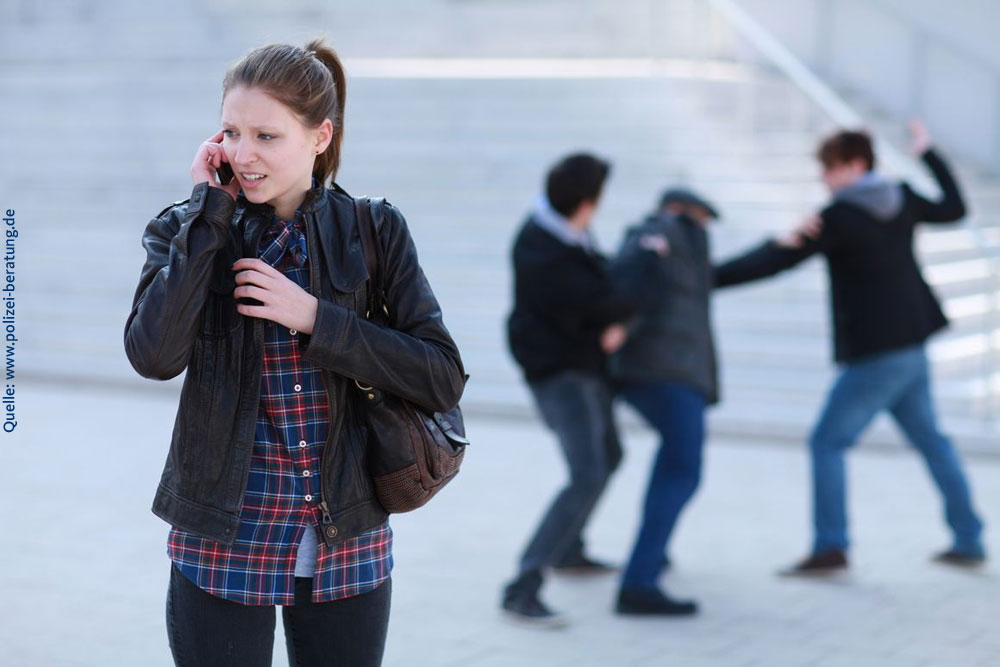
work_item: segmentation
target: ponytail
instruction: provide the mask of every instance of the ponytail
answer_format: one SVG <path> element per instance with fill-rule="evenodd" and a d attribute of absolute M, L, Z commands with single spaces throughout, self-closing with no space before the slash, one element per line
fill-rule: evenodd
<path fill-rule="evenodd" d="M 332 77 L 335 94 L 334 108 L 328 116 L 331 120 L 333 125 L 333 133 L 331 141 L 325 151 L 317 156 L 316 162 L 313 168 L 313 175 L 322 183 L 326 183 L 328 178 L 335 178 L 340 164 L 342 143 L 344 132 L 344 111 L 346 99 L 346 78 L 343 66 L 338 56 L 334 50 L 324 44 L 322 39 L 316 38 L 307 43 L 305 48 L 307 52 L 312 52 L 315 56 L 329 71 Z"/>

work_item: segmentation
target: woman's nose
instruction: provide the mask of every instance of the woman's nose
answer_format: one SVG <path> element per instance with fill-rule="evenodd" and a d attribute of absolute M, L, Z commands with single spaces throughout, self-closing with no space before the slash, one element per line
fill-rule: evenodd
<path fill-rule="evenodd" d="M 239 166 L 248 166 L 253 164 L 256 160 L 256 155 L 251 146 L 243 142 L 239 142 L 235 148 L 233 155 L 233 163 Z"/>

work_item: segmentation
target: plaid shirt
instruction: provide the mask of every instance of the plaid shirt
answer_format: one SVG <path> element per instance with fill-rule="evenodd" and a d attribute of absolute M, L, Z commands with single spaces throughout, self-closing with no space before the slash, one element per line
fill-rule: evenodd
<path fill-rule="evenodd" d="M 296 332 L 266 319 L 261 394 L 248 482 L 241 509 L 238 535 L 232 547 L 173 526 L 169 534 L 167 552 L 183 574 L 203 589 L 215 596 L 249 605 L 293 605 L 296 556 L 306 530 L 314 531 L 315 559 L 312 602 L 326 602 L 372 591 L 388 577 L 392 568 L 392 532 L 387 522 L 329 548 L 319 534 L 321 492 L 320 461 L 330 422 L 328 401 L 320 369 L 302 360 Z M 275 218 L 261 240 L 259 257 L 308 291 L 309 277 L 306 241 L 302 222 L 298 214 L 293 222 Z"/>

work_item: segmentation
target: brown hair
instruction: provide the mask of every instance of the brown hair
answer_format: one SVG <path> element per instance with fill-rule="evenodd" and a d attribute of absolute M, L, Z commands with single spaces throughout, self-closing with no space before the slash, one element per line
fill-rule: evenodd
<path fill-rule="evenodd" d="M 611 167 L 610 163 L 588 153 L 576 153 L 564 157 L 551 168 L 546 177 L 546 195 L 553 209 L 565 217 L 572 216 L 584 202 L 595 202 L 599 199 L 603 186 Z"/>
<path fill-rule="evenodd" d="M 862 130 L 853 131 L 843 130 L 830 135 L 821 142 L 815 155 L 825 167 L 829 168 L 839 164 L 848 163 L 856 159 L 863 159 L 869 171 L 874 168 L 875 160 L 870 134 Z"/>
<path fill-rule="evenodd" d="M 343 67 L 335 51 L 324 43 L 322 38 L 311 39 L 303 48 L 287 44 L 270 44 L 254 49 L 227 71 L 222 86 L 222 98 L 232 89 L 241 86 L 260 89 L 291 109 L 306 127 L 316 128 L 328 117 L 333 126 L 332 139 L 324 152 L 317 156 L 312 173 L 324 187 L 328 180 L 335 178 L 340 162 L 344 125 L 344 108 L 346 96 L 346 81 Z"/>

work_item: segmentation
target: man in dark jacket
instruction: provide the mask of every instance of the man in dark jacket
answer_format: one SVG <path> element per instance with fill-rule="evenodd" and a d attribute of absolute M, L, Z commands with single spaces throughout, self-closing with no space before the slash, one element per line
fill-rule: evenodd
<path fill-rule="evenodd" d="M 778 273 L 819 252 L 826 257 L 831 283 L 835 358 L 842 367 L 810 439 L 815 537 L 810 556 L 782 573 L 792 575 L 828 574 L 847 568 L 847 530 L 844 453 L 883 409 L 891 414 L 913 446 L 921 453 L 944 500 L 946 517 L 954 537 L 951 547 L 936 557 L 937 561 L 960 565 L 980 564 L 986 557 L 981 539 L 982 523 L 973 508 L 970 490 L 958 456 L 948 438 L 939 431 L 931 398 L 930 375 L 924 344 L 927 338 L 948 324 L 936 298 L 922 276 L 913 251 L 914 230 L 919 221 L 942 223 L 960 219 L 966 213 L 960 192 L 943 160 L 933 148 L 921 122 L 913 123 L 914 150 L 931 170 L 943 192 L 942 200 L 933 203 L 915 193 L 907 184 L 891 182 L 873 170 L 874 158 L 869 137 L 863 132 L 837 132 L 822 143 L 817 154 L 823 166 L 823 179 L 833 195 L 831 203 L 820 212 L 821 230 L 814 238 L 797 243 L 769 242 L 717 268 L 716 283 L 721 286 L 751 281 Z"/>
<path fill-rule="evenodd" d="M 710 315 L 710 295 L 713 281 L 706 227 L 718 214 L 713 206 L 690 190 L 672 189 L 663 194 L 656 210 L 627 232 L 612 272 L 625 292 L 641 296 L 641 313 L 630 323 L 628 340 L 611 359 L 611 371 L 621 395 L 660 433 L 661 443 L 648 483 L 641 526 L 621 583 L 616 612 L 627 614 L 689 615 L 697 611 L 695 602 L 674 600 L 656 586 L 669 540 L 680 513 L 697 489 L 700 479 L 706 407 L 718 401 L 716 357 Z M 644 253 L 644 239 L 665 237 L 669 250 L 653 265 L 638 261 Z"/>
<path fill-rule="evenodd" d="M 635 312 L 633 299 L 617 291 L 608 274 L 606 260 L 594 249 L 589 229 L 610 165 L 588 154 L 574 154 L 559 161 L 547 175 L 545 194 L 537 198 L 533 211 L 520 230 L 513 247 L 514 285 L 514 308 L 508 320 L 508 339 L 512 354 L 521 367 L 542 418 L 556 434 L 569 468 L 570 481 L 553 501 L 522 555 L 517 576 L 504 589 L 502 609 L 519 620 L 548 625 L 564 625 L 564 620 L 538 600 L 543 568 L 565 565 L 590 572 L 610 569 L 584 555 L 581 533 L 610 476 L 623 456 L 612 415 L 612 395 L 606 376 L 606 353 L 619 347 L 625 336 L 621 323 Z"/>

